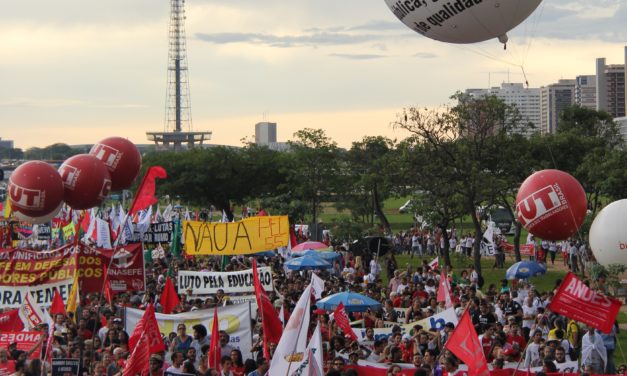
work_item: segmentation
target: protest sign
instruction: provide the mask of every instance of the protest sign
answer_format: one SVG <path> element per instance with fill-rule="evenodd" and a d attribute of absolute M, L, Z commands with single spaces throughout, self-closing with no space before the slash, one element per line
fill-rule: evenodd
<path fill-rule="evenodd" d="M 17 349 L 23 351 L 27 352 L 34 348 L 37 343 L 41 340 L 42 333 L 34 331 L 24 331 L 20 332 L 14 331 L 9 331 L 0 333 L 0 348 L 7 349 L 10 344 L 15 343 L 17 344 Z M 32 359 L 39 358 L 40 352 L 36 350 L 30 354 L 30 358 Z"/>
<path fill-rule="evenodd" d="M 38 251 L 18 249 L 4 249 L 0 250 L 0 286 L 27 286 L 58 282 L 68 279 L 73 279 L 77 261 L 75 256 L 77 249 L 69 245 L 50 251 Z"/>
<path fill-rule="evenodd" d="M 397 323 L 394 324 L 401 326 L 401 334 L 410 333 L 415 325 L 421 325 L 424 331 L 429 331 L 430 329 L 443 330 L 446 323 L 451 322 L 456 325 L 458 321 L 454 308 L 450 308 L 425 319 L 407 324 Z M 377 339 L 386 338 L 392 335 L 392 327 L 387 327 L 385 328 L 374 328 L 374 338 Z M 360 342 L 365 341 L 366 339 L 366 328 L 353 328 L 353 330 L 358 336 Z"/>
<path fill-rule="evenodd" d="M 227 332 L 230 336 L 230 346 L 240 349 L 243 355 L 244 359 L 251 357 L 252 339 L 250 308 L 249 304 L 238 304 L 218 308 L 219 325 L 219 329 Z M 208 328 L 212 328 L 213 318 L 213 309 L 206 309 L 176 314 L 165 314 L 157 313 L 155 314 L 159 329 L 162 334 L 166 335 L 172 332 L 176 332 L 177 325 L 183 323 L 191 330 L 192 325 L 201 324 Z M 125 331 L 131 332 L 143 315 L 144 311 L 131 308 L 125 308 Z"/>
<path fill-rule="evenodd" d="M 78 376 L 80 365 L 80 359 L 66 358 L 53 358 L 51 362 L 52 376 Z"/>
<path fill-rule="evenodd" d="M 215 294 L 219 288 L 228 293 L 243 293 L 254 292 L 252 268 L 247 270 L 232 272 L 209 272 L 179 271 L 178 280 L 178 293 L 185 293 L 191 289 L 191 295 L 200 295 Z M 270 267 L 262 267 L 258 268 L 261 284 L 266 291 L 272 291 L 273 287 L 272 272 Z"/>
<path fill-rule="evenodd" d="M 69 293 L 73 284 L 74 279 L 68 279 L 62 281 L 30 286 L 3 286 L 0 290 L 0 309 L 9 308 L 17 308 L 21 306 L 26 295 L 29 291 L 33 299 L 32 302 L 42 308 L 50 306 L 52 303 L 55 289 L 59 290 L 59 292 L 63 300 L 66 301 Z"/>
<path fill-rule="evenodd" d="M 129 243 L 140 243 L 142 242 L 148 244 L 167 243 L 171 243 L 174 229 L 174 222 L 170 221 L 168 222 L 152 223 L 149 228 L 147 232 L 144 233 L 142 238 L 141 233 L 136 229 L 133 234 L 127 241 Z"/>
<path fill-rule="evenodd" d="M 579 280 L 573 273 L 569 272 L 560 286 L 558 291 L 549 305 L 549 309 L 554 312 L 583 323 L 609 334 L 611 331 L 622 303 L 618 300 L 607 296 L 586 286 L 583 281 Z"/>
<path fill-rule="evenodd" d="M 141 242 L 140 244 L 130 244 L 123 247 L 117 247 L 114 255 L 113 250 L 90 247 L 85 245 L 81 247 L 79 258 L 79 268 L 78 270 L 81 283 L 81 292 L 101 292 L 104 278 L 104 267 L 108 266 L 108 280 L 114 293 L 126 291 L 143 291 L 145 288 L 145 274 L 144 261 Z M 113 255 L 113 261 L 110 260 Z"/>
<path fill-rule="evenodd" d="M 216 223 L 192 221 L 183 221 L 183 234 L 185 247 L 187 255 L 233 255 L 257 253 L 288 245 L 289 235 L 289 225 L 287 216 L 262 216 L 260 217 L 250 217 L 237 222 Z"/>

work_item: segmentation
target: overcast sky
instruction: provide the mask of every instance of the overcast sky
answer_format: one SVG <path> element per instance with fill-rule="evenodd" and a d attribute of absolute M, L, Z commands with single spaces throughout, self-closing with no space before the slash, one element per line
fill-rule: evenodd
<path fill-rule="evenodd" d="M 523 82 L 521 64 L 531 87 L 537 87 L 582 74 L 594 74 L 596 57 L 606 57 L 608 63 L 623 64 L 627 32 L 627 3 L 623 0 L 545 0 L 527 20 L 510 32 L 507 51 L 496 39 L 472 45 L 456 45 L 433 41 L 406 28 L 389 10 L 383 0 L 187 0 L 186 23 L 193 129 L 213 131 L 212 143 L 240 145 L 240 139 L 254 135 L 254 123 L 265 120 L 277 122 L 279 141 L 289 140 L 297 129 L 322 128 L 344 148 L 366 135 L 382 135 L 399 139 L 406 136 L 388 125 L 405 106 L 431 107 L 445 104 L 454 92 L 468 88 L 496 86 L 503 82 Z M 93 143 L 107 136 L 123 136 L 137 143 L 146 143 L 145 131 L 163 131 L 167 64 L 169 0 L 112 0 L 102 1 L 68 0 L 3 1 L 0 16 L 0 138 L 15 140 L 15 146 L 24 149 L 60 142 L 72 144 Z"/>

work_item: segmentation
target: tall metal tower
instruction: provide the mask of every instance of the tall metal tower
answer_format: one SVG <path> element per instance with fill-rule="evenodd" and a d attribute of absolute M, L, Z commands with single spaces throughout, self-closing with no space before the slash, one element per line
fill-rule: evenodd
<path fill-rule="evenodd" d="M 204 141 L 210 140 L 212 132 L 194 132 L 192 126 L 190 96 L 186 47 L 185 26 L 185 0 L 171 0 L 169 29 L 168 74 L 164 128 L 164 132 L 146 132 L 149 141 L 154 141 L 158 148 L 180 150 L 185 142 L 189 148 L 194 147 L 196 143 L 202 145 Z"/>

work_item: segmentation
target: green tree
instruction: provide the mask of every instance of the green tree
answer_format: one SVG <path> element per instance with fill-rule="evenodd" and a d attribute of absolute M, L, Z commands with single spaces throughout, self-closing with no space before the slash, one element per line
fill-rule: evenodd
<path fill-rule="evenodd" d="M 415 108 L 406 109 L 399 117 L 396 126 L 411 132 L 418 142 L 429 145 L 429 155 L 425 163 L 441 167 L 443 171 L 440 185 L 451 192 L 450 196 L 459 198 L 461 206 L 472 221 L 475 235 L 474 252 L 474 264 L 477 272 L 481 274 L 481 263 L 480 244 L 483 232 L 480 221 L 476 214 L 477 207 L 490 206 L 495 202 L 501 188 L 500 179 L 506 172 L 499 162 L 503 146 L 507 144 L 507 136 L 509 132 L 520 128 L 520 117 L 515 108 L 507 105 L 494 96 L 475 98 L 457 92 L 452 98 L 458 104 L 438 111 L 422 110 Z M 436 184 L 429 185 L 425 183 L 425 190 L 439 197 L 444 196 Z"/>
<path fill-rule="evenodd" d="M 288 190 L 291 195 L 309 203 L 314 240 L 318 235 L 318 217 L 321 203 L 333 201 L 333 196 L 340 174 L 339 167 L 340 152 L 335 141 L 331 140 L 322 129 L 305 128 L 294 133 L 295 140 L 289 142 L 291 153 L 289 165 L 283 166 L 287 177 Z"/>

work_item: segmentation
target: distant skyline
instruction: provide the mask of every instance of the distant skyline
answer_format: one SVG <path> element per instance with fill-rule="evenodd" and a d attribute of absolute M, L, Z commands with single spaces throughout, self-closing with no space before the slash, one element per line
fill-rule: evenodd
<path fill-rule="evenodd" d="M 241 0 L 186 0 L 186 25 L 193 128 L 213 131 L 212 144 L 240 145 L 243 138 L 254 139 L 254 124 L 265 120 L 278 123 L 278 142 L 289 140 L 295 131 L 305 128 L 321 128 L 343 148 L 369 134 L 401 139 L 408 135 L 389 126 L 405 106 L 432 107 L 448 103 L 451 94 L 470 88 L 484 88 L 508 82 L 524 82 L 521 64 L 531 87 L 539 87 L 579 75 L 595 74 L 595 58 L 605 57 L 607 64 L 623 64 L 626 35 L 627 4 L 620 0 L 545 0 L 526 21 L 509 33 L 507 51 L 495 40 L 470 45 L 454 45 L 431 40 L 409 30 L 389 11 L 383 0 L 309 0 L 252 2 Z M 13 140 L 17 148 L 42 147 L 53 143 L 90 144 L 109 136 L 127 137 L 135 143 L 147 144 L 145 131 L 163 131 L 168 43 L 169 0 L 112 0 L 105 2 L 24 0 L 4 3 L 0 19 L 0 69 L 4 76 L 0 88 L 0 138 Z"/>

